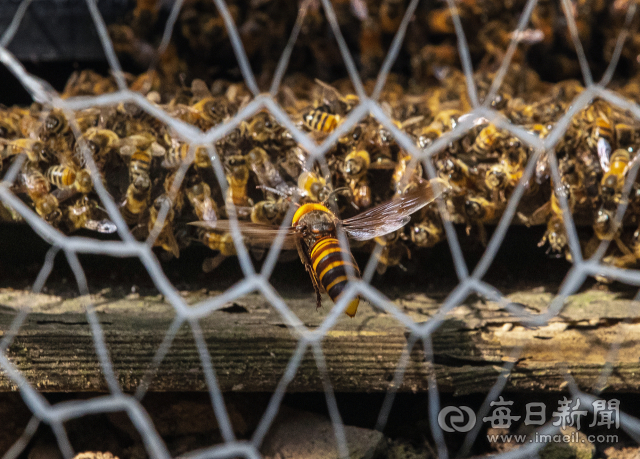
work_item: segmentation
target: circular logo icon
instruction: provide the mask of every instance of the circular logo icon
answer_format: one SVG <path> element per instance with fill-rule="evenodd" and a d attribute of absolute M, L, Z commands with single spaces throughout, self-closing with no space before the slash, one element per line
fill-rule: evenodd
<path fill-rule="evenodd" d="M 474 411 L 470 407 L 464 406 L 457 407 L 453 406 L 447 406 L 440 411 L 438 417 L 438 424 L 445 432 L 468 432 L 474 427 L 476 420 L 476 416 Z"/>

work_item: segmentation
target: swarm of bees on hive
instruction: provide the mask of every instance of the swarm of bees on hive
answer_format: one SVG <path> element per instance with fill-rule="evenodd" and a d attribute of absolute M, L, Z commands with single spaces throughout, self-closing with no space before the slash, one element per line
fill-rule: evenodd
<path fill-rule="evenodd" d="M 85 155 L 90 154 L 104 186 L 119 206 L 123 219 L 137 239 L 144 240 L 152 236 L 165 257 L 178 257 L 184 248 L 197 242 L 214 251 L 202 268 L 209 272 L 236 252 L 228 222 L 233 213 L 250 236 L 247 242 L 263 249 L 280 232 L 258 237 L 267 225 L 282 225 L 291 206 L 314 204 L 309 209 L 331 212 L 333 225 L 342 225 L 355 240 L 352 249 L 370 251 L 380 243 L 379 272 L 401 265 L 417 249 L 431 248 L 445 239 L 442 217 L 465 227 L 469 236 L 486 245 L 485 225 L 497 224 L 535 151 L 487 119 L 476 119 L 471 130 L 443 147 L 431 159 L 440 191 L 434 191 L 422 164 L 397 144 L 391 132 L 372 117 L 364 118 L 327 150 L 324 163 L 308 163 L 309 156 L 273 116 L 264 110 L 243 121 L 224 138 L 209 146 L 185 144 L 164 124 L 131 103 L 67 112 L 35 103 L 31 106 L 0 109 L 0 165 L 5 172 L 20 154 L 26 156 L 12 190 L 50 224 L 68 234 L 83 229 L 111 234 L 117 230 L 97 197 Z M 622 199 L 623 187 L 640 145 L 640 122 L 624 111 L 596 98 L 573 118 L 555 149 L 561 182 L 554 184 L 548 154 L 538 157 L 533 176 L 526 183 L 515 221 L 528 225 L 547 225 L 541 243 L 551 255 L 571 258 L 560 200 L 565 198 L 576 220 L 593 228 L 593 238 L 582 241 L 585 254 L 593 253 L 601 240 L 613 241 L 605 260 L 619 266 L 634 266 L 640 258 L 640 180 L 633 184 L 622 226 L 613 224 L 616 210 Z M 425 50 L 426 46 L 412 51 L 412 84 L 392 73 L 379 99 L 386 113 L 421 151 L 465 119 L 471 107 L 463 73 L 442 49 Z M 126 75 L 128 85 L 170 115 L 204 131 L 232 119 L 253 98 L 245 85 L 222 78 L 183 78 L 178 83 L 171 72 L 185 63 L 168 58 L 140 76 Z M 516 57 L 490 105 L 508 121 L 543 139 L 584 89 L 576 79 L 545 83 L 523 58 Z M 326 82 L 296 73 L 284 80 L 276 97 L 295 124 L 319 143 L 326 139 L 360 102 L 347 79 Z M 361 7 L 361 34 L 366 27 L 379 28 L 382 35 L 397 30 L 407 2 L 386 0 L 378 7 L 354 1 L 336 5 L 337 10 Z M 131 24 L 111 27 L 117 49 L 138 43 L 140 36 L 151 36 L 157 13 L 154 2 L 139 2 Z M 117 90 L 114 78 L 87 70 L 72 74 L 61 97 L 103 94 Z M 209 35 L 226 30 L 219 16 L 186 16 L 204 5 L 186 1 L 180 23 L 189 48 L 198 44 L 188 24 L 205 21 Z M 480 99 L 488 94 L 502 56 L 487 52 L 474 76 Z M 335 269 L 322 273 L 313 262 L 323 262 L 327 246 L 320 253 L 315 238 L 301 255 L 318 289 Z M 541 0 L 530 31 L 543 44 L 558 32 L 541 19 L 550 2 Z M 451 28 L 441 34 L 453 33 L 451 17 L 436 19 L 449 9 L 428 10 L 428 31 L 448 23 Z M 640 76 L 615 89 L 631 100 L 640 99 Z M 221 160 L 227 183 L 221 188 L 211 163 L 214 156 Z M 389 231 L 369 231 L 365 225 L 382 225 L 384 215 L 395 222 Z M 7 205 L 0 206 L 0 220 L 21 220 Z M 366 69 L 366 43 L 361 41 L 360 65 Z M 438 194 L 446 211 L 441 213 L 433 198 Z M 431 55 L 426 76 L 424 55 Z M 366 81 L 365 88 L 370 93 L 375 82 Z M 444 39 L 438 47 L 455 46 Z M 597 0 L 590 7 L 605 9 Z M 462 2 L 466 9 L 476 2 Z M 266 1 L 261 6 L 279 3 Z"/>
<path fill-rule="evenodd" d="M 128 15 L 109 27 L 111 39 L 123 62 L 130 65 L 133 73 L 140 73 L 153 66 L 159 76 L 155 84 L 169 90 L 179 83 L 179 74 L 186 73 L 189 79 L 239 78 L 240 74 L 224 19 L 211 0 L 184 0 L 175 20 L 171 42 L 166 46 L 159 46 L 164 36 L 164 27 L 171 15 L 170 3 L 157 0 L 137 0 Z M 525 60 L 545 79 L 556 81 L 580 76 L 580 69 L 561 2 L 557 0 L 539 0 L 533 9 L 526 29 L 515 36 L 518 21 L 527 4 L 526 0 L 456 0 L 456 7 L 475 68 L 489 68 L 499 65 L 511 40 L 515 38 L 519 43 L 513 59 Z M 300 29 L 287 66 L 291 72 L 305 72 L 324 81 L 332 81 L 345 74 L 345 66 L 329 21 L 320 0 L 227 0 L 226 5 L 248 59 L 262 87 L 267 87 L 297 21 Z M 404 84 L 420 86 L 425 80 L 436 79 L 444 66 L 460 66 L 456 30 L 448 1 L 418 2 L 409 23 L 394 70 L 405 77 Z M 410 0 L 330 0 L 339 27 L 364 79 L 375 78 L 410 5 Z M 605 68 L 612 56 L 629 7 L 635 0 L 569 0 L 570 8 L 581 44 L 592 66 Z M 632 24 L 628 29 L 634 31 L 622 52 L 622 66 L 630 73 L 638 72 L 640 64 L 636 58 L 640 51 L 640 40 Z"/>

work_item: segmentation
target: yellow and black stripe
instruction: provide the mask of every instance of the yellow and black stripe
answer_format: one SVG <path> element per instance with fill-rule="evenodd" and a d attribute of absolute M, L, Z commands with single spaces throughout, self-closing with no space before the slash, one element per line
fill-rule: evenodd
<path fill-rule="evenodd" d="M 142 174 L 149 174 L 150 169 L 151 165 L 152 157 L 148 150 L 137 149 L 135 153 L 132 155 L 130 164 L 129 169 L 130 177 L 130 181 L 132 184 L 135 180 L 135 178 Z"/>
<path fill-rule="evenodd" d="M 595 121 L 595 125 L 593 131 L 594 140 L 596 140 L 600 137 L 604 138 L 610 145 L 613 143 L 614 132 L 613 131 L 613 127 L 609 120 L 603 116 L 599 116 Z"/>
<path fill-rule="evenodd" d="M 304 114 L 304 124 L 308 129 L 328 133 L 332 132 L 338 125 L 340 121 L 340 117 L 327 112 L 326 110 L 320 109 L 314 109 Z"/>
<path fill-rule="evenodd" d="M 71 168 L 61 165 L 57 165 L 51 167 L 47 170 L 45 175 L 48 181 L 53 185 L 59 188 L 66 188 L 71 187 L 75 183 L 76 177 L 76 172 Z"/>
<path fill-rule="evenodd" d="M 347 276 L 346 265 L 350 265 L 353 269 L 355 277 L 360 277 L 360 272 L 356 262 L 351 253 L 342 251 L 340 247 L 339 242 L 335 237 L 327 236 L 317 241 L 312 248 L 310 255 L 312 266 L 319 280 L 332 300 L 336 303 L 347 284 L 348 277 Z M 359 302 L 359 297 L 356 297 L 350 301 L 345 311 L 346 314 L 353 317 L 356 313 Z"/>
<path fill-rule="evenodd" d="M 187 159 L 190 148 L 188 144 L 182 144 L 178 146 L 170 148 L 165 154 L 165 158 L 162 164 L 163 167 L 172 169 L 177 168 Z"/>

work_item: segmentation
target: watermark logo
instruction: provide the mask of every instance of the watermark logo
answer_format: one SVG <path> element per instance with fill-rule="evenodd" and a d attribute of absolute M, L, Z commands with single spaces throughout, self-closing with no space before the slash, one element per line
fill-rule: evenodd
<path fill-rule="evenodd" d="M 581 399 L 569 399 L 565 396 L 562 400 L 558 400 L 558 407 L 551 415 L 551 423 L 562 429 L 573 427 L 580 431 L 582 426 L 594 427 L 619 428 L 620 424 L 620 416 L 619 411 L 620 403 L 618 399 L 593 401 L 590 408 L 581 405 Z M 475 427 L 477 421 L 475 412 L 469 406 L 445 406 L 438 415 L 438 423 L 441 429 L 446 432 L 468 432 Z M 514 402 L 505 400 L 501 395 L 497 400 L 490 402 L 491 410 L 490 415 L 482 417 L 482 422 L 489 423 L 492 428 L 510 429 L 513 422 L 521 420 L 523 416 L 511 414 Z M 543 426 L 547 421 L 547 407 L 544 403 L 532 402 L 525 405 L 526 412 L 522 423 L 527 426 Z M 592 423 L 581 423 L 581 419 L 589 417 L 590 413 L 592 417 Z"/>
<path fill-rule="evenodd" d="M 438 423 L 441 429 L 447 432 L 460 432 L 464 433 L 469 431 L 476 425 L 476 416 L 474 411 L 468 406 L 462 406 L 458 407 L 454 406 L 447 406 L 440 411 L 438 417 Z"/>

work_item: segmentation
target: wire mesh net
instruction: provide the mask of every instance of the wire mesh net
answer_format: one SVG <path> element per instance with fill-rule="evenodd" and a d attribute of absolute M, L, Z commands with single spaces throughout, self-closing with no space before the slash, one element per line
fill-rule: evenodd
<path fill-rule="evenodd" d="M 409 355 L 416 343 L 423 343 L 427 369 L 433 367 L 432 336 L 447 315 L 473 293 L 499 304 L 521 323 L 543 326 L 558 315 L 566 299 L 578 290 L 589 276 L 601 276 L 635 286 L 640 284 L 640 273 L 601 262 L 610 240 L 604 240 L 589 258 L 583 257 L 571 209 L 565 195 L 557 192 L 573 264 L 556 296 L 540 314 L 533 314 L 513 303 L 483 279 L 497 253 L 541 157 L 547 156 L 553 183 L 562 183 L 554 147 L 560 142 L 574 117 L 597 97 L 640 118 L 640 106 L 607 89 L 630 31 L 623 28 L 608 66 L 599 83 L 594 80 L 581 43 L 570 0 L 560 0 L 570 38 L 573 42 L 586 89 L 577 96 L 546 137 L 541 138 L 506 120 L 491 106 L 508 72 L 511 60 L 517 51 L 519 34 L 525 33 L 537 0 L 527 1 L 498 71 L 481 101 L 473 74 L 473 67 L 456 0 L 447 0 L 471 109 L 456 126 L 422 150 L 400 129 L 378 101 L 419 1 L 410 1 L 377 77 L 373 91 L 368 96 L 354 60 L 343 38 L 331 0 L 320 1 L 359 102 L 342 122 L 319 146 L 300 129 L 275 99 L 300 28 L 296 27 L 277 65 L 269 93 L 260 91 L 232 16 L 223 0 L 213 0 L 225 27 L 246 86 L 252 94 L 251 101 L 228 121 L 203 132 L 169 115 L 140 94 L 129 89 L 96 0 L 85 0 L 118 89 L 112 93 L 90 97 L 82 96 L 63 99 L 48 83 L 30 74 L 8 49 L 31 1 L 23 0 L 0 40 L 0 59 L 37 102 L 64 112 L 71 121 L 73 111 L 128 102 L 169 126 L 177 138 L 192 145 L 189 154 L 193 161 L 197 145 L 205 148 L 219 183 L 226 193 L 227 179 L 214 144 L 260 110 L 267 110 L 308 154 L 308 163 L 322 162 L 329 148 L 355 127 L 358 122 L 370 115 L 393 135 L 400 147 L 421 163 L 430 179 L 438 178 L 432 159 L 447 145 L 477 126 L 479 120 L 489 121 L 534 150 L 478 265 L 470 273 L 453 225 L 447 217 L 442 219 L 459 282 L 433 317 L 424 323 L 416 323 L 370 284 L 380 249 L 371 257 L 360 279 L 351 278 L 347 289 L 318 328 L 310 329 L 293 313 L 269 281 L 283 243 L 282 237 L 275 241 L 260 272 L 256 272 L 232 210 L 230 227 L 244 279 L 220 295 L 189 306 L 165 275 L 152 247 L 170 211 L 170 204 L 162 206 L 147 240 L 141 243 L 133 237 L 116 204 L 102 182 L 98 168 L 77 124 L 70 127 L 81 145 L 84 162 L 91 173 L 93 185 L 121 241 L 102 241 L 67 235 L 51 226 L 11 191 L 27 159 L 23 154 L 15 156 L 0 185 L 0 201 L 18 213 L 51 248 L 31 289 L 41 292 L 52 270 L 55 257 L 62 252 L 75 275 L 79 295 L 89 295 L 89 286 L 77 254 L 95 254 L 107 257 L 138 257 L 158 289 L 174 309 L 175 319 L 154 356 L 147 375 L 133 396 L 122 392 L 98 316 L 91 305 L 86 306 L 86 315 L 109 394 L 85 400 L 51 404 L 26 378 L 7 357 L 7 350 L 31 311 L 23 307 L 0 341 L 0 368 L 17 387 L 33 415 L 22 437 L 3 457 L 18 457 L 41 422 L 50 425 L 65 458 L 75 455 L 64 426 L 66 421 L 90 414 L 125 411 L 140 434 L 150 457 L 167 458 L 170 454 L 140 402 L 180 327 L 187 323 L 195 340 L 211 401 L 224 442 L 192 453 L 189 457 L 259 457 L 261 444 L 274 420 L 284 396 L 306 352 L 311 351 L 323 383 L 340 457 L 349 457 L 349 448 L 322 348 L 323 339 L 341 318 L 350 301 L 359 294 L 409 329 L 409 336 L 378 418 L 378 428 L 383 429 L 409 362 Z M 297 346 L 250 441 L 236 439 L 199 321 L 233 300 L 253 291 L 260 292 L 285 321 L 297 338 Z M 440 408 L 438 387 L 433 371 L 428 372 L 430 430 L 440 458 L 449 456 L 442 429 L 437 421 Z M 505 364 L 476 417 L 480 419 L 488 414 L 491 402 L 499 399 L 524 343 Z M 174 1 L 159 48 L 167 48 L 183 1 Z M 505 458 L 533 456 L 544 444 L 534 442 L 502 454 Z M 640 440 L 640 421 L 623 413 L 620 425 L 633 439 Z M 565 376 L 572 395 L 586 404 L 594 400 L 593 395 L 581 392 L 566 369 Z M 604 387 L 621 341 L 612 347 L 608 365 L 602 368 L 599 387 Z M 628 195 L 638 172 L 639 162 L 633 162 L 626 176 L 623 195 Z M 459 455 L 467 455 L 479 434 L 479 425 L 468 433 Z M 176 194 L 190 164 L 188 160 L 177 170 L 172 189 Z M 625 2 L 627 25 L 636 13 L 636 2 Z M 622 198 L 614 217 L 619 225 L 625 213 L 627 202 Z M 542 434 L 556 432 L 558 427 L 549 422 L 538 430 Z M 438 200 L 438 209 L 442 216 L 448 212 L 444 201 Z M 300 18 L 312 2 L 306 0 L 300 4 Z"/>

